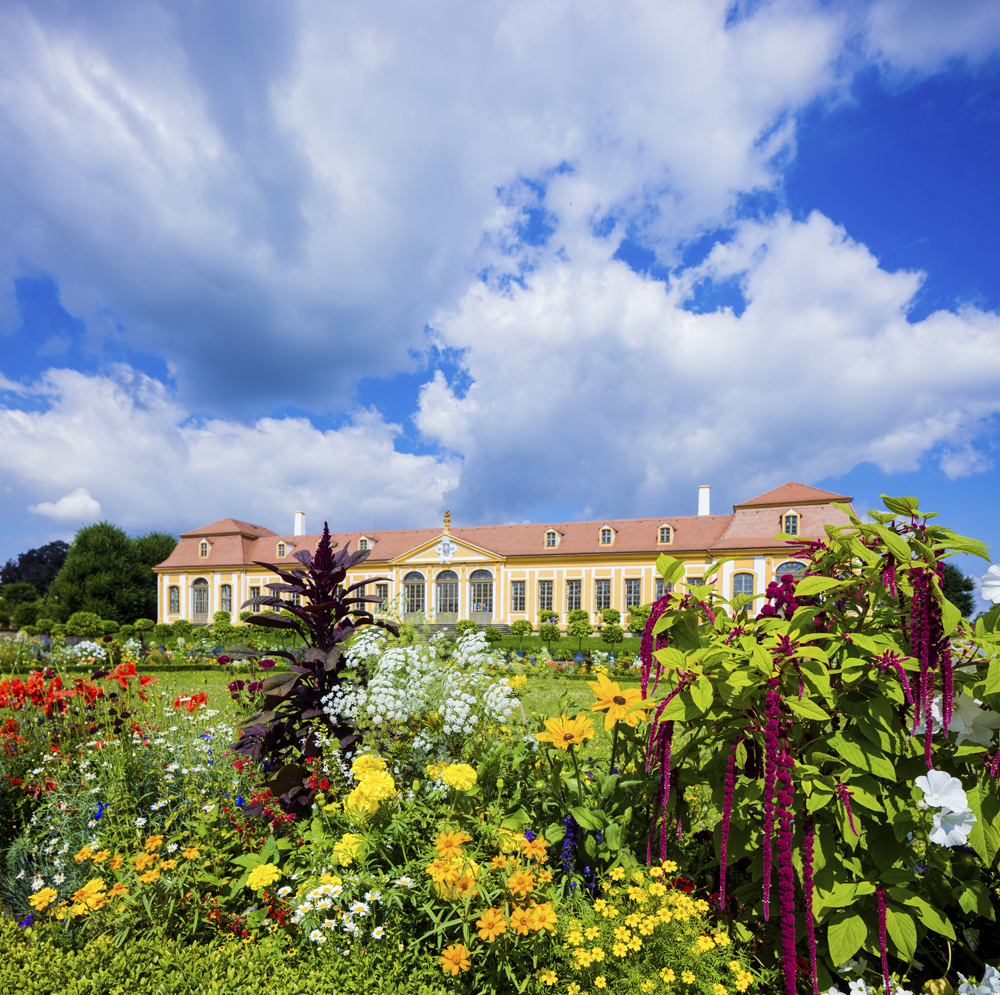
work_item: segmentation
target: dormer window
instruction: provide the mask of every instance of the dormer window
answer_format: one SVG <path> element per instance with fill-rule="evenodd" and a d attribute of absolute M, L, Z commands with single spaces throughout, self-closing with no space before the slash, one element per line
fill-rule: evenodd
<path fill-rule="evenodd" d="M 278 558 L 285 558 L 287 550 L 286 543 L 282 542 L 278 542 L 276 552 Z"/>
<path fill-rule="evenodd" d="M 548 530 L 545 534 L 545 548 L 555 548 L 557 544 L 557 533 L 553 530 Z"/>
<path fill-rule="evenodd" d="M 369 540 L 365 537 L 361 537 L 358 541 L 358 547 L 359 551 L 368 551 L 369 547 Z"/>
<path fill-rule="evenodd" d="M 672 542 L 673 531 L 672 527 L 665 525 L 661 525 L 659 529 L 658 542 L 661 544 L 668 544 Z"/>
<path fill-rule="evenodd" d="M 207 557 L 209 552 L 209 545 L 207 541 L 201 541 L 199 547 L 199 556 L 203 558 Z"/>
<path fill-rule="evenodd" d="M 609 527 L 603 527 L 600 531 L 600 545 L 608 545 L 612 544 L 613 536 L 613 530 Z"/>
<path fill-rule="evenodd" d="M 792 512 L 788 512 L 783 517 L 783 526 L 782 531 L 789 535 L 799 535 L 799 514 Z"/>

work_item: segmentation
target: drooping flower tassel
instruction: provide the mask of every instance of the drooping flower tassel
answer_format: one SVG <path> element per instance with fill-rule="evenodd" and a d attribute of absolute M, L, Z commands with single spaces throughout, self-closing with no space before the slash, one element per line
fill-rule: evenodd
<path fill-rule="evenodd" d="M 803 866 L 803 888 L 805 900 L 805 909 L 807 932 L 807 937 L 810 959 L 810 970 L 814 995 L 819 995 L 817 965 L 817 954 L 813 908 L 814 881 L 813 876 L 815 837 L 815 824 L 812 817 L 808 816 L 805 820 L 803 832 L 802 862 Z"/>
<path fill-rule="evenodd" d="M 882 577 L 882 583 L 886 588 L 891 597 L 895 598 L 898 596 L 897 592 L 896 571 L 896 559 L 890 552 L 887 556 L 887 564 Z"/>
<path fill-rule="evenodd" d="M 995 756 L 991 759 L 987 754 L 986 762 L 987 772 L 990 777 L 997 777 L 1000 772 L 1000 749 L 998 749 Z"/>
<path fill-rule="evenodd" d="M 903 687 L 905 698 L 908 704 L 915 705 L 912 689 L 902 664 L 903 658 L 894 652 L 887 650 L 882 654 L 873 658 L 873 664 L 877 666 L 881 674 L 890 669 L 894 671 Z"/>
<path fill-rule="evenodd" d="M 657 795 L 657 802 L 651 819 L 647 845 L 647 864 L 651 863 L 653 833 L 658 820 L 660 827 L 660 861 L 666 860 L 667 846 L 667 813 L 669 801 L 671 778 L 671 750 L 674 727 L 674 721 L 666 721 L 660 726 L 654 748 L 647 759 L 647 772 L 650 765 L 650 759 L 655 755 L 659 768 L 660 778 Z"/>
<path fill-rule="evenodd" d="M 883 888 L 877 887 L 876 896 L 878 920 L 879 940 L 884 983 L 886 993 L 891 992 L 887 954 L 886 931 L 886 903 L 885 892 Z"/>
<path fill-rule="evenodd" d="M 950 647 L 946 647 L 942 653 L 941 666 L 943 681 L 942 716 L 944 731 L 946 738 L 953 715 L 954 697 L 953 670 Z"/>
<path fill-rule="evenodd" d="M 850 827 L 855 836 L 860 837 L 856 829 L 853 818 L 853 814 L 850 802 L 850 797 L 853 793 L 843 784 L 838 781 L 836 783 L 836 790 L 840 801 L 844 804 Z"/>
<path fill-rule="evenodd" d="M 770 906 L 770 888 L 772 853 L 772 838 L 774 822 L 774 797 L 777 751 L 780 721 L 781 694 L 776 690 L 778 678 L 772 678 L 769 682 L 769 690 L 766 701 L 765 754 L 764 789 L 763 864 L 763 906 L 765 922 L 769 920 Z"/>
<path fill-rule="evenodd" d="M 794 840 L 792 767 L 794 762 L 784 751 L 777 761 L 778 771 L 777 777 L 779 786 L 777 795 L 778 805 L 778 877 L 783 955 L 782 960 L 787 995 L 796 995 L 795 919 L 794 874 L 792 849 Z"/>
<path fill-rule="evenodd" d="M 668 642 L 668 635 L 665 631 L 653 636 L 653 630 L 657 622 L 669 606 L 670 596 L 669 593 L 654 603 L 644 629 L 640 646 L 641 674 L 641 681 L 642 697 L 646 699 L 649 680 L 652 669 L 654 651 L 665 648 Z M 664 668 L 662 664 L 658 660 L 653 686 L 654 694 Z"/>
<path fill-rule="evenodd" d="M 726 892 L 727 860 L 728 854 L 728 841 L 735 782 L 737 752 L 742 740 L 742 736 L 734 746 L 727 760 L 727 768 L 725 777 L 724 800 L 720 836 L 720 866 L 719 905 L 722 910 L 727 909 Z"/>

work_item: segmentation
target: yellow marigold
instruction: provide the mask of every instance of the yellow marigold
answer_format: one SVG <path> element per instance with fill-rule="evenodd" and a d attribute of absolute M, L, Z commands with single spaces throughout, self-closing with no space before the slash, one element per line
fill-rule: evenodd
<path fill-rule="evenodd" d="M 442 970 L 455 976 L 470 969 L 469 951 L 461 944 L 449 946 L 442 951 L 440 957 Z"/>
<path fill-rule="evenodd" d="M 637 951 L 640 950 L 643 944 L 641 938 L 638 936 L 633 936 L 628 943 L 629 948 L 633 951 Z"/>
<path fill-rule="evenodd" d="M 120 882 L 117 882 L 108 893 L 108 898 L 118 898 L 129 894 L 129 889 Z"/>
<path fill-rule="evenodd" d="M 692 953 L 696 955 L 700 955 L 705 952 L 714 948 L 715 943 L 711 936 L 699 936 L 695 942 L 691 949 Z"/>
<path fill-rule="evenodd" d="M 547 884 L 553 880 L 553 875 L 551 871 L 543 868 L 538 871 L 537 875 L 539 884 Z"/>
<path fill-rule="evenodd" d="M 661 897 L 665 895 L 667 891 L 666 886 L 661 882 L 654 882 L 649 888 L 649 894 L 653 897 Z"/>
<path fill-rule="evenodd" d="M 363 854 L 363 842 L 359 836 L 347 832 L 333 849 L 333 856 L 340 866 L 348 866 Z"/>
<path fill-rule="evenodd" d="M 89 908 L 83 903 L 76 903 L 69 906 L 68 911 L 70 916 L 74 918 L 87 913 Z"/>
<path fill-rule="evenodd" d="M 648 872 L 650 876 L 656 879 L 662 878 L 664 874 L 663 867 L 650 867 Z"/>
<path fill-rule="evenodd" d="M 536 974 L 536 978 L 541 981 L 546 985 L 551 987 L 558 983 L 558 976 L 550 969 L 541 969 Z"/>
<path fill-rule="evenodd" d="M 477 922 L 479 937 L 489 943 L 495 942 L 496 938 L 506 931 L 507 925 L 503 913 L 499 909 L 487 908 Z"/>
<path fill-rule="evenodd" d="M 601 915 L 605 918 L 612 919 L 617 917 L 619 913 L 618 909 L 612 906 L 608 906 L 602 910 Z"/>
<path fill-rule="evenodd" d="M 643 992 L 652 992 L 655 987 L 655 983 L 648 979 L 643 981 L 640 987 Z"/>
<path fill-rule="evenodd" d="M 635 870 L 632 874 L 631 879 L 634 884 L 641 885 L 644 883 L 645 877 L 641 870 Z"/>
<path fill-rule="evenodd" d="M 436 780 L 450 764 L 447 762 L 429 764 L 425 769 L 425 774 L 428 778 Z"/>
<path fill-rule="evenodd" d="M 529 935 L 532 930 L 532 919 L 531 910 L 524 908 L 514 908 L 510 914 L 510 925 L 513 931 L 519 935 Z"/>
<path fill-rule="evenodd" d="M 691 984 L 695 982 L 696 978 L 695 974 L 688 970 L 684 970 L 681 975 L 682 981 L 687 984 Z"/>
<path fill-rule="evenodd" d="M 580 745 L 587 739 L 593 737 L 594 731 L 592 719 L 584 714 L 569 718 L 565 713 L 559 717 L 546 719 L 544 723 L 546 731 L 537 733 L 535 737 L 539 742 L 550 743 L 556 748 L 566 751 L 572 746 Z"/>
<path fill-rule="evenodd" d="M 612 869 L 608 876 L 614 881 L 621 881 L 625 875 L 625 871 L 623 867 L 619 866 Z"/>
<path fill-rule="evenodd" d="M 148 839 L 144 847 L 146 851 L 151 852 L 159 848 L 159 846 L 163 843 L 164 837 L 163 835 L 154 835 Z"/>
<path fill-rule="evenodd" d="M 596 988 L 603 989 L 607 987 L 607 982 L 605 976 L 597 976 L 594 980 L 594 984 Z"/>
<path fill-rule="evenodd" d="M 92 862 L 97 864 L 103 863 L 111 854 L 111 850 L 103 849 L 92 855 Z"/>
<path fill-rule="evenodd" d="M 541 931 L 546 930 L 554 934 L 558 918 L 552 903 L 550 902 L 533 907 L 532 912 L 532 926 L 537 931 Z"/>
<path fill-rule="evenodd" d="M 54 888 L 46 887 L 29 897 L 29 904 L 34 908 L 36 912 L 41 912 L 51 904 L 57 898 L 57 892 Z"/>
<path fill-rule="evenodd" d="M 749 972 L 740 970 L 736 975 L 735 985 L 738 991 L 742 993 L 746 991 L 753 982 L 753 977 Z"/>
<path fill-rule="evenodd" d="M 170 870 L 175 869 L 177 865 L 177 861 L 173 859 L 168 859 L 170 860 L 161 861 L 159 865 L 161 870 Z"/>
<path fill-rule="evenodd" d="M 425 872 L 431 876 L 438 897 L 451 899 L 464 898 L 471 893 L 474 896 L 477 892 L 476 881 L 479 865 L 471 860 L 459 856 L 446 860 L 438 858 L 426 867 Z"/>
<path fill-rule="evenodd" d="M 600 929 L 595 926 L 590 926 L 585 931 L 585 936 L 587 940 L 592 940 L 598 937 L 600 933 Z"/>
<path fill-rule="evenodd" d="M 387 768 L 385 761 L 382 757 L 375 754 L 363 754 L 355 759 L 352 765 L 351 770 L 352 775 L 356 780 L 361 781 L 368 777 L 371 774 L 378 772 L 385 772 Z"/>
<path fill-rule="evenodd" d="M 247 880 L 247 887 L 255 891 L 270 885 L 282 877 L 279 868 L 275 865 L 270 863 L 266 863 L 251 870 Z"/>
<path fill-rule="evenodd" d="M 672 968 L 663 968 L 660 973 L 661 978 L 665 984 L 669 984 L 676 980 L 676 975 Z"/>
<path fill-rule="evenodd" d="M 581 988 L 578 983 L 572 982 L 574 983 L 570 983 L 567 989 L 567 995 L 577 995 L 581 992 Z"/>
<path fill-rule="evenodd" d="M 605 952 L 603 948 L 599 947 L 595 947 L 590 950 L 590 955 L 593 962 L 602 962 L 605 958 Z"/>
<path fill-rule="evenodd" d="M 626 957 L 628 953 L 628 946 L 623 942 L 618 941 L 613 944 L 613 952 L 616 957 L 622 958 Z"/>
<path fill-rule="evenodd" d="M 439 834 L 435 841 L 434 846 L 440 858 L 447 860 L 462 853 L 462 845 L 472 839 L 471 835 L 458 831 L 449 830 Z"/>
<path fill-rule="evenodd" d="M 712 990 L 714 995 L 727 995 L 727 989 L 723 985 L 719 983 L 715 983 Z"/>
<path fill-rule="evenodd" d="M 656 923 L 655 917 L 646 917 L 640 925 L 638 930 L 644 935 L 650 935 L 655 931 Z"/>
<path fill-rule="evenodd" d="M 678 869 L 678 864 L 670 859 L 662 864 L 664 872 L 668 873 L 675 873 Z"/>
<path fill-rule="evenodd" d="M 477 779 L 476 769 L 466 763 L 451 764 L 442 774 L 442 779 L 446 785 L 457 790 L 468 791 L 475 786 Z"/>
<path fill-rule="evenodd" d="M 597 899 L 593 905 L 594 910 L 599 912 L 606 908 L 608 904 L 606 900 L 602 899 Z"/>
<path fill-rule="evenodd" d="M 156 881 L 160 875 L 160 871 L 154 868 L 141 875 L 138 880 L 142 883 L 150 883 Z"/>
<path fill-rule="evenodd" d="M 89 845 L 85 845 L 74 857 L 74 860 L 79 863 L 84 860 L 90 859 L 94 853 Z"/>
<path fill-rule="evenodd" d="M 644 916 L 640 913 L 633 913 L 625 918 L 625 925 L 630 928 L 634 928 L 643 920 Z"/>
<path fill-rule="evenodd" d="M 104 879 L 98 878 L 87 882 L 84 886 L 72 894 L 75 902 L 84 906 L 88 909 L 100 909 L 104 904 L 107 897 Z"/>
<path fill-rule="evenodd" d="M 631 931 L 625 926 L 614 927 L 613 937 L 617 940 L 626 943 L 631 936 Z"/>
<path fill-rule="evenodd" d="M 182 852 L 182 856 L 186 859 L 191 860 L 196 859 L 199 855 L 199 847 L 189 847 Z"/>
<path fill-rule="evenodd" d="M 522 899 L 527 897 L 534 890 L 535 882 L 534 876 L 529 872 L 522 870 L 518 870 L 508 878 L 506 883 L 509 891 L 513 894 L 519 895 Z"/>
<path fill-rule="evenodd" d="M 571 929 L 567 935 L 567 942 L 572 946 L 579 946 L 583 943 L 584 939 L 583 933 L 578 929 Z"/>
<path fill-rule="evenodd" d="M 155 863 L 156 859 L 155 855 L 151 854 L 140 854 L 134 861 L 136 871 L 143 871 L 146 867 Z"/>
<path fill-rule="evenodd" d="M 716 944 L 720 946 L 728 946 L 730 943 L 730 939 L 727 933 L 723 932 L 720 932 L 713 935 L 713 938 Z"/>
<path fill-rule="evenodd" d="M 521 851 L 527 859 L 540 862 L 544 862 L 547 858 L 548 841 L 541 837 L 536 837 L 532 840 L 527 842 Z"/>
<path fill-rule="evenodd" d="M 110 869 L 114 870 L 118 870 L 122 867 L 124 860 L 122 856 L 117 854 L 112 857 L 109 863 Z"/>
<path fill-rule="evenodd" d="M 628 897 L 632 900 L 638 903 L 642 903 L 646 901 L 648 897 L 644 888 L 637 886 L 631 886 L 628 890 Z"/>

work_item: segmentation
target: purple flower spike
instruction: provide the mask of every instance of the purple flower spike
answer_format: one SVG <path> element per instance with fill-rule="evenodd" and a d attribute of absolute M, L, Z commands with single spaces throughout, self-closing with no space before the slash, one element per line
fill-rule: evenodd
<path fill-rule="evenodd" d="M 742 736 L 734 746 L 730 755 L 727 760 L 727 767 L 725 779 L 724 800 L 720 837 L 720 866 L 719 903 L 721 909 L 725 910 L 727 906 L 726 899 L 726 886 L 728 842 L 731 813 L 735 782 L 736 754 L 742 740 Z"/>
<path fill-rule="evenodd" d="M 668 637 L 666 630 L 656 636 L 654 645 L 653 629 L 659 619 L 668 608 L 671 594 L 667 593 L 654 604 L 645 626 L 640 646 L 641 672 L 641 686 L 643 699 L 647 697 L 647 690 L 653 662 L 653 651 L 667 647 Z M 653 690 L 654 694 L 664 667 L 657 660 L 657 667 L 654 679 Z"/>
<path fill-rule="evenodd" d="M 883 888 L 877 887 L 876 894 L 879 936 L 879 944 L 880 948 L 884 983 L 886 992 L 891 991 L 887 955 L 886 932 L 886 903 L 885 892 Z"/>
<path fill-rule="evenodd" d="M 807 930 L 807 936 L 810 958 L 810 970 L 813 986 L 814 995 L 819 995 L 817 965 L 817 952 L 815 936 L 815 925 L 813 913 L 813 904 L 814 882 L 813 876 L 815 835 L 815 825 L 812 816 L 806 818 L 804 825 L 803 834 L 802 860 L 803 864 L 803 888 L 805 895 L 805 910 Z"/>
<path fill-rule="evenodd" d="M 763 865 L 763 905 L 765 921 L 769 921 L 770 907 L 770 887 L 772 856 L 772 837 L 774 825 L 774 803 L 777 751 L 780 724 L 781 694 L 777 691 L 778 679 L 773 677 L 769 682 L 769 690 L 766 700 L 765 757 L 764 790 Z"/>
<path fill-rule="evenodd" d="M 794 762 L 788 754 L 783 752 L 777 761 L 779 786 L 778 793 L 778 875 L 783 955 L 782 960 L 787 995 L 796 995 L 795 919 L 794 873 L 792 851 L 794 836 L 794 826 L 792 809 L 793 799 L 793 786 L 791 772 Z"/>
<path fill-rule="evenodd" d="M 836 784 L 836 790 L 839 798 L 845 807 L 850 827 L 855 836 L 859 836 L 854 824 L 853 815 L 849 798 L 853 793 L 844 785 L 838 781 Z"/>

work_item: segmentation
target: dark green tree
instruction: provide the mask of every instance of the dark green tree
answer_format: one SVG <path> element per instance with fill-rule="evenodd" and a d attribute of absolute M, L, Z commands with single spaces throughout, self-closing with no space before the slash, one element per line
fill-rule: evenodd
<path fill-rule="evenodd" d="M 11 582 L 0 585 L 0 597 L 9 610 L 13 610 L 20 604 L 37 600 L 39 596 L 38 592 L 34 586 L 26 582 Z"/>
<path fill-rule="evenodd" d="M 973 579 L 965 575 L 953 564 L 945 562 L 943 566 L 942 590 L 946 598 L 959 609 L 964 617 L 970 617 L 975 609 L 975 601 L 973 593 L 975 589 L 975 583 Z"/>
<path fill-rule="evenodd" d="M 7 562 L 0 570 L 0 585 L 4 586 L 13 584 L 26 583 L 33 587 L 37 595 L 44 595 L 64 563 L 70 546 L 62 541 L 56 541 L 36 549 L 32 549 Z"/>
<path fill-rule="evenodd" d="M 173 537 L 154 532 L 133 540 L 120 528 L 106 521 L 82 528 L 77 532 L 62 568 L 50 587 L 48 609 L 63 622 L 76 612 L 84 611 L 121 623 L 130 623 L 143 616 L 155 616 L 157 612 L 155 575 L 151 568 L 168 556 L 176 542 Z"/>

